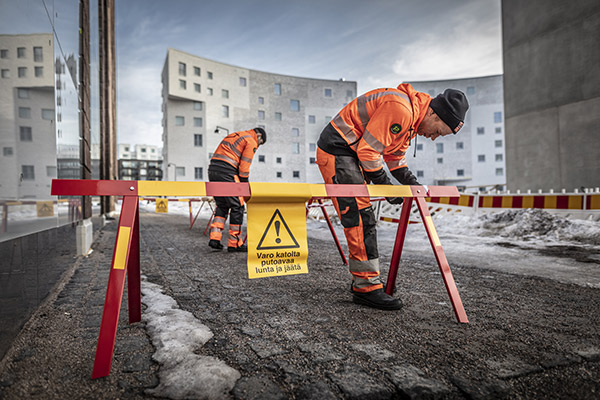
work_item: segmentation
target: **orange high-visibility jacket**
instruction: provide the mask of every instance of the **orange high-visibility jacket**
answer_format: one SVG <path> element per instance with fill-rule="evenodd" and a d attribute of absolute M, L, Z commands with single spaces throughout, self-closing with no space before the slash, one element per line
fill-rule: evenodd
<path fill-rule="evenodd" d="M 368 92 L 356 98 L 341 110 L 332 121 L 332 125 L 356 153 L 363 169 L 368 172 L 377 171 L 384 167 L 381 160 L 381 154 L 390 171 L 407 166 L 405 154 L 410 144 L 410 140 L 416 136 L 416 130 L 426 114 L 431 98 L 428 94 L 416 91 L 410 84 L 400 84 L 397 89 L 389 88 L 376 89 Z"/>
<path fill-rule="evenodd" d="M 212 156 L 211 160 L 218 160 L 226 162 L 238 170 L 238 174 L 240 178 L 249 178 L 249 172 L 253 157 L 258 147 L 258 139 L 255 131 L 252 129 L 250 130 L 231 133 L 223 139 Z"/>

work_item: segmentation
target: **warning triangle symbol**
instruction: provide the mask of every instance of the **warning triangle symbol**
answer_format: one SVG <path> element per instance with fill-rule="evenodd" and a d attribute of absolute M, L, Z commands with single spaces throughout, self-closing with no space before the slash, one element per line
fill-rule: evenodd
<path fill-rule="evenodd" d="M 290 230 L 278 208 L 276 209 L 267 226 L 258 244 L 257 249 L 258 250 L 288 249 L 300 247 L 294 236 Z"/>

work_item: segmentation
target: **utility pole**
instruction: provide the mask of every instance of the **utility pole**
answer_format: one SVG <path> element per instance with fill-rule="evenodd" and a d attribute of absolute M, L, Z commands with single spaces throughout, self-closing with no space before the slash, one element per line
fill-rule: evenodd
<path fill-rule="evenodd" d="M 80 133 L 80 151 L 81 179 L 91 179 L 92 174 L 91 155 L 90 122 L 91 118 L 90 113 L 90 41 L 89 0 L 80 0 L 79 9 L 80 16 L 79 59 L 79 111 Z M 91 196 L 82 196 L 82 217 L 84 220 L 92 217 Z"/>
<path fill-rule="evenodd" d="M 99 26 L 99 65 L 100 113 L 101 158 L 100 163 L 100 180 L 117 180 L 116 123 L 116 62 L 115 39 L 114 8 L 114 0 L 99 0 L 98 4 Z M 101 199 L 101 214 L 107 214 L 115 210 L 115 200 L 113 196 L 106 196 Z"/>

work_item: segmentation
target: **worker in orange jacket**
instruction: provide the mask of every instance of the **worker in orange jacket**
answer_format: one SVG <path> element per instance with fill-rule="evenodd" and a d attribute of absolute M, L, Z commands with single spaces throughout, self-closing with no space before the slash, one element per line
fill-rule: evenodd
<path fill-rule="evenodd" d="M 355 99 L 342 109 L 323 130 L 318 141 L 317 163 L 326 184 L 361 184 L 371 182 L 375 184 L 393 184 L 383 167 L 382 157 L 391 173 L 402 185 L 419 185 L 418 181 L 408 168 L 405 155 L 412 139 L 420 135 L 433 140 L 439 137 L 457 133 L 463 125 L 465 116 L 469 106 L 465 95 L 458 90 L 448 89 L 433 99 L 426 93 L 418 92 L 409 84 L 402 84 L 395 88 L 375 89 Z M 349 270 L 353 276 L 352 289 L 354 302 L 375 308 L 388 310 L 401 309 L 401 301 L 385 293 L 381 282 L 376 232 L 376 219 L 369 198 L 358 197 L 354 198 L 336 198 L 333 202 L 344 229 L 349 251 Z M 402 204 L 403 197 L 386 199 L 393 204 Z"/>
<path fill-rule="evenodd" d="M 265 130 L 261 128 L 255 128 L 250 130 L 231 133 L 223 139 L 215 151 L 211 159 L 208 170 L 209 182 L 248 182 L 250 168 L 254 154 L 259 146 L 265 143 L 267 136 Z M 215 215 L 211 225 L 209 245 L 212 249 L 221 250 L 225 247 L 221 243 L 222 233 L 228 214 L 230 217 L 228 243 L 228 252 L 247 252 L 247 247 L 241 238 L 244 208 L 243 203 L 243 198 L 237 197 L 215 197 L 216 207 Z"/>

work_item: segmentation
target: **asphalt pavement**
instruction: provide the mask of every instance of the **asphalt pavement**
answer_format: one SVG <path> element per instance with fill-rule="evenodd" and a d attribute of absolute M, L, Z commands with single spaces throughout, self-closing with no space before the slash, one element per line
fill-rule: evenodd
<path fill-rule="evenodd" d="M 245 254 L 210 251 L 203 233 L 206 220 L 199 219 L 191 232 L 186 216 L 141 214 L 141 273 L 212 330 L 214 336 L 199 352 L 219 359 L 240 372 L 241 378 L 224 398 L 247 399 L 391 399 L 395 398 L 484 399 L 542 399 L 562 398 L 595 399 L 600 398 L 600 290 L 534 277 L 510 274 L 469 265 L 450 265 L 470 323 L 457 323 L 437 266 L 427 258 L 413 257 L 402 260 L 395 294 L 405 303 L 401 311 L 380 311 L 353 304 L 349 290 L 350 277 L 332 241 L 309 239 L 308 274 L 248 280 Z M 29 321 L 0 364 L 0 399 L 131 399 L 154 398 L 148 391 L 159 384 L 160 365 L 153 359 L 154 349 L 144 323 L 127 323 L 127 297 L 123 299 L 111 373 L 107 378 L 90 379 L 117 227 L 116 220 L 100 230 L 90 256 L 78 258 L 64 278 Z M 381 255 L 384 277 L 390 254 Z"/>

